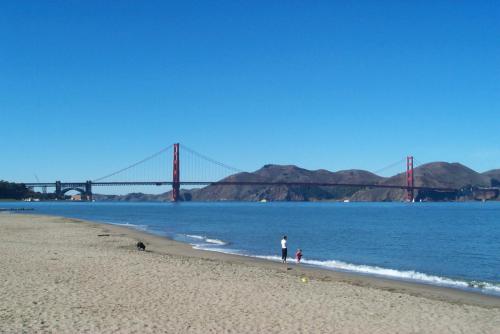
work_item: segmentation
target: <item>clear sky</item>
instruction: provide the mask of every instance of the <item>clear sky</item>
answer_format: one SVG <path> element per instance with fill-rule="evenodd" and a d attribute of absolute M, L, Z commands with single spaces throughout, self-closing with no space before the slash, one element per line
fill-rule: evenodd
<path fill-rule="evenodd" d="M 92 179 L 136 161 L 174 142 L 180 142 L 218 160 L 245 170 L 255 170 L 267 163 L 295 164 L 310 169 L 324 168 L 332 170 L 355 168 L 375 171 L 412 153 L 421 162 L 440 161 L 461 162 L 479 171 L 500 168 L 500 1 L 252 1 L 86 1 L 0 1 L 0 138 L 1 142 L 0 179 L 33 182 L 35 172 L 43 181 Z"/>

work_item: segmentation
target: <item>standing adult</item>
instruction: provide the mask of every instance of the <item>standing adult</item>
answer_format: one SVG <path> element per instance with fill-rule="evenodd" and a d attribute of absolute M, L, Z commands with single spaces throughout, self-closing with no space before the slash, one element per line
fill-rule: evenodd
<path fill-rule="evenodd" d="M 282 258 L 282 263 L 286 264 L 287 258 L 287 237 L 288 236 L 284 235 L 282 240 L 281 240 Z"/>

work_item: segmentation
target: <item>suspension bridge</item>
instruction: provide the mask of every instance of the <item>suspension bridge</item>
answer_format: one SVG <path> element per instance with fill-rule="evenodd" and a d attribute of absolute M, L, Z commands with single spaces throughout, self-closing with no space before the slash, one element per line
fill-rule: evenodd
<path fill-rule="evenodd" d="M 24 182 L 25 186 L 33 189 L 41 187 L 45 192 L 47 188 L 54 188 L 55 198 L 63 198 L 66 193 L 72 191 L 80 192 L 82 199 L 92 200 L 94 187 L 165 186 L 171 186 L 172 192 L 172 201 L 179 201 L 181 186 L 191 187 L 198 186 L 280 186 L 321 187 L 348 187 L 371 188 L 400 189 L 406 191 L 407 200 L 412 202 L 416 191 L 421 190 L 429 191 L 454 192 L 458 189 L 415 186 L 414 173 L 414 156 L 407 156 L 406 161 L 405 182 L 401 184 L 367 183 L 338 183 L 315 181 L 317 182 L 284 181 L 237 181 L 225 179 L 236 173 L 244 173 L 240 169 L 227 165 L 197 152 L 186 146 L 177 143 L 169 146 L 152 155 L 130 165 L 95 179 L 77 182 L 65 182 L 61 181 L 49 182 Z M 183 161 L 181 166 L 181 148 Z"/>

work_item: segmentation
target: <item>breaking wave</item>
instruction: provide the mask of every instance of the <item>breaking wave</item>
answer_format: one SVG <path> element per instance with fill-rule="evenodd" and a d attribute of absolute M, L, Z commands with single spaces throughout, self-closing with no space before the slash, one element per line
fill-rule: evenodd
<path fill-rule="evenodd" d="M 481 290 L 482 292 L 500 295 L 500 285 L 487 282 L 457 280 L 449 278 L 426 274 L 415 271 L 403 271 L 375 266 L 350 264 L 345 262 L 333 260 L 322 261 L 302 259 L 301 263 L 333 270 L 344 271 L 384 277 L 429 284 L 464 289 L 468 289 Z M 254 257 L 275 261 L 281 261 L 281 258 L 277 256 L 256 256 Z"/>
<path fill-rule="evenodd" d="M 193 235 L 184 235 L 189 239 L 195 239 L 196 241 L 196 246 L 202 246 L 197 244 L 200 242 L 210 245 L 214 245 L 223 246 L 228 244 L 227 242 L 217 239 L 211 238 L 205 237 L 207 236 Z"/>

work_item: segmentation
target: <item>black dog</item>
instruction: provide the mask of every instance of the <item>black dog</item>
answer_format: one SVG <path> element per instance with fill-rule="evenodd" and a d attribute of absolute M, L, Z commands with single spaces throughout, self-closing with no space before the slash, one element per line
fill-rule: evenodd
<path fill-rule="evenodd" d="M 145 251 L 146 247 L 144 243 L 140 241 L 139 241 L 136 246 L 137 246 L 137 249 L 143 251 Z"/>

